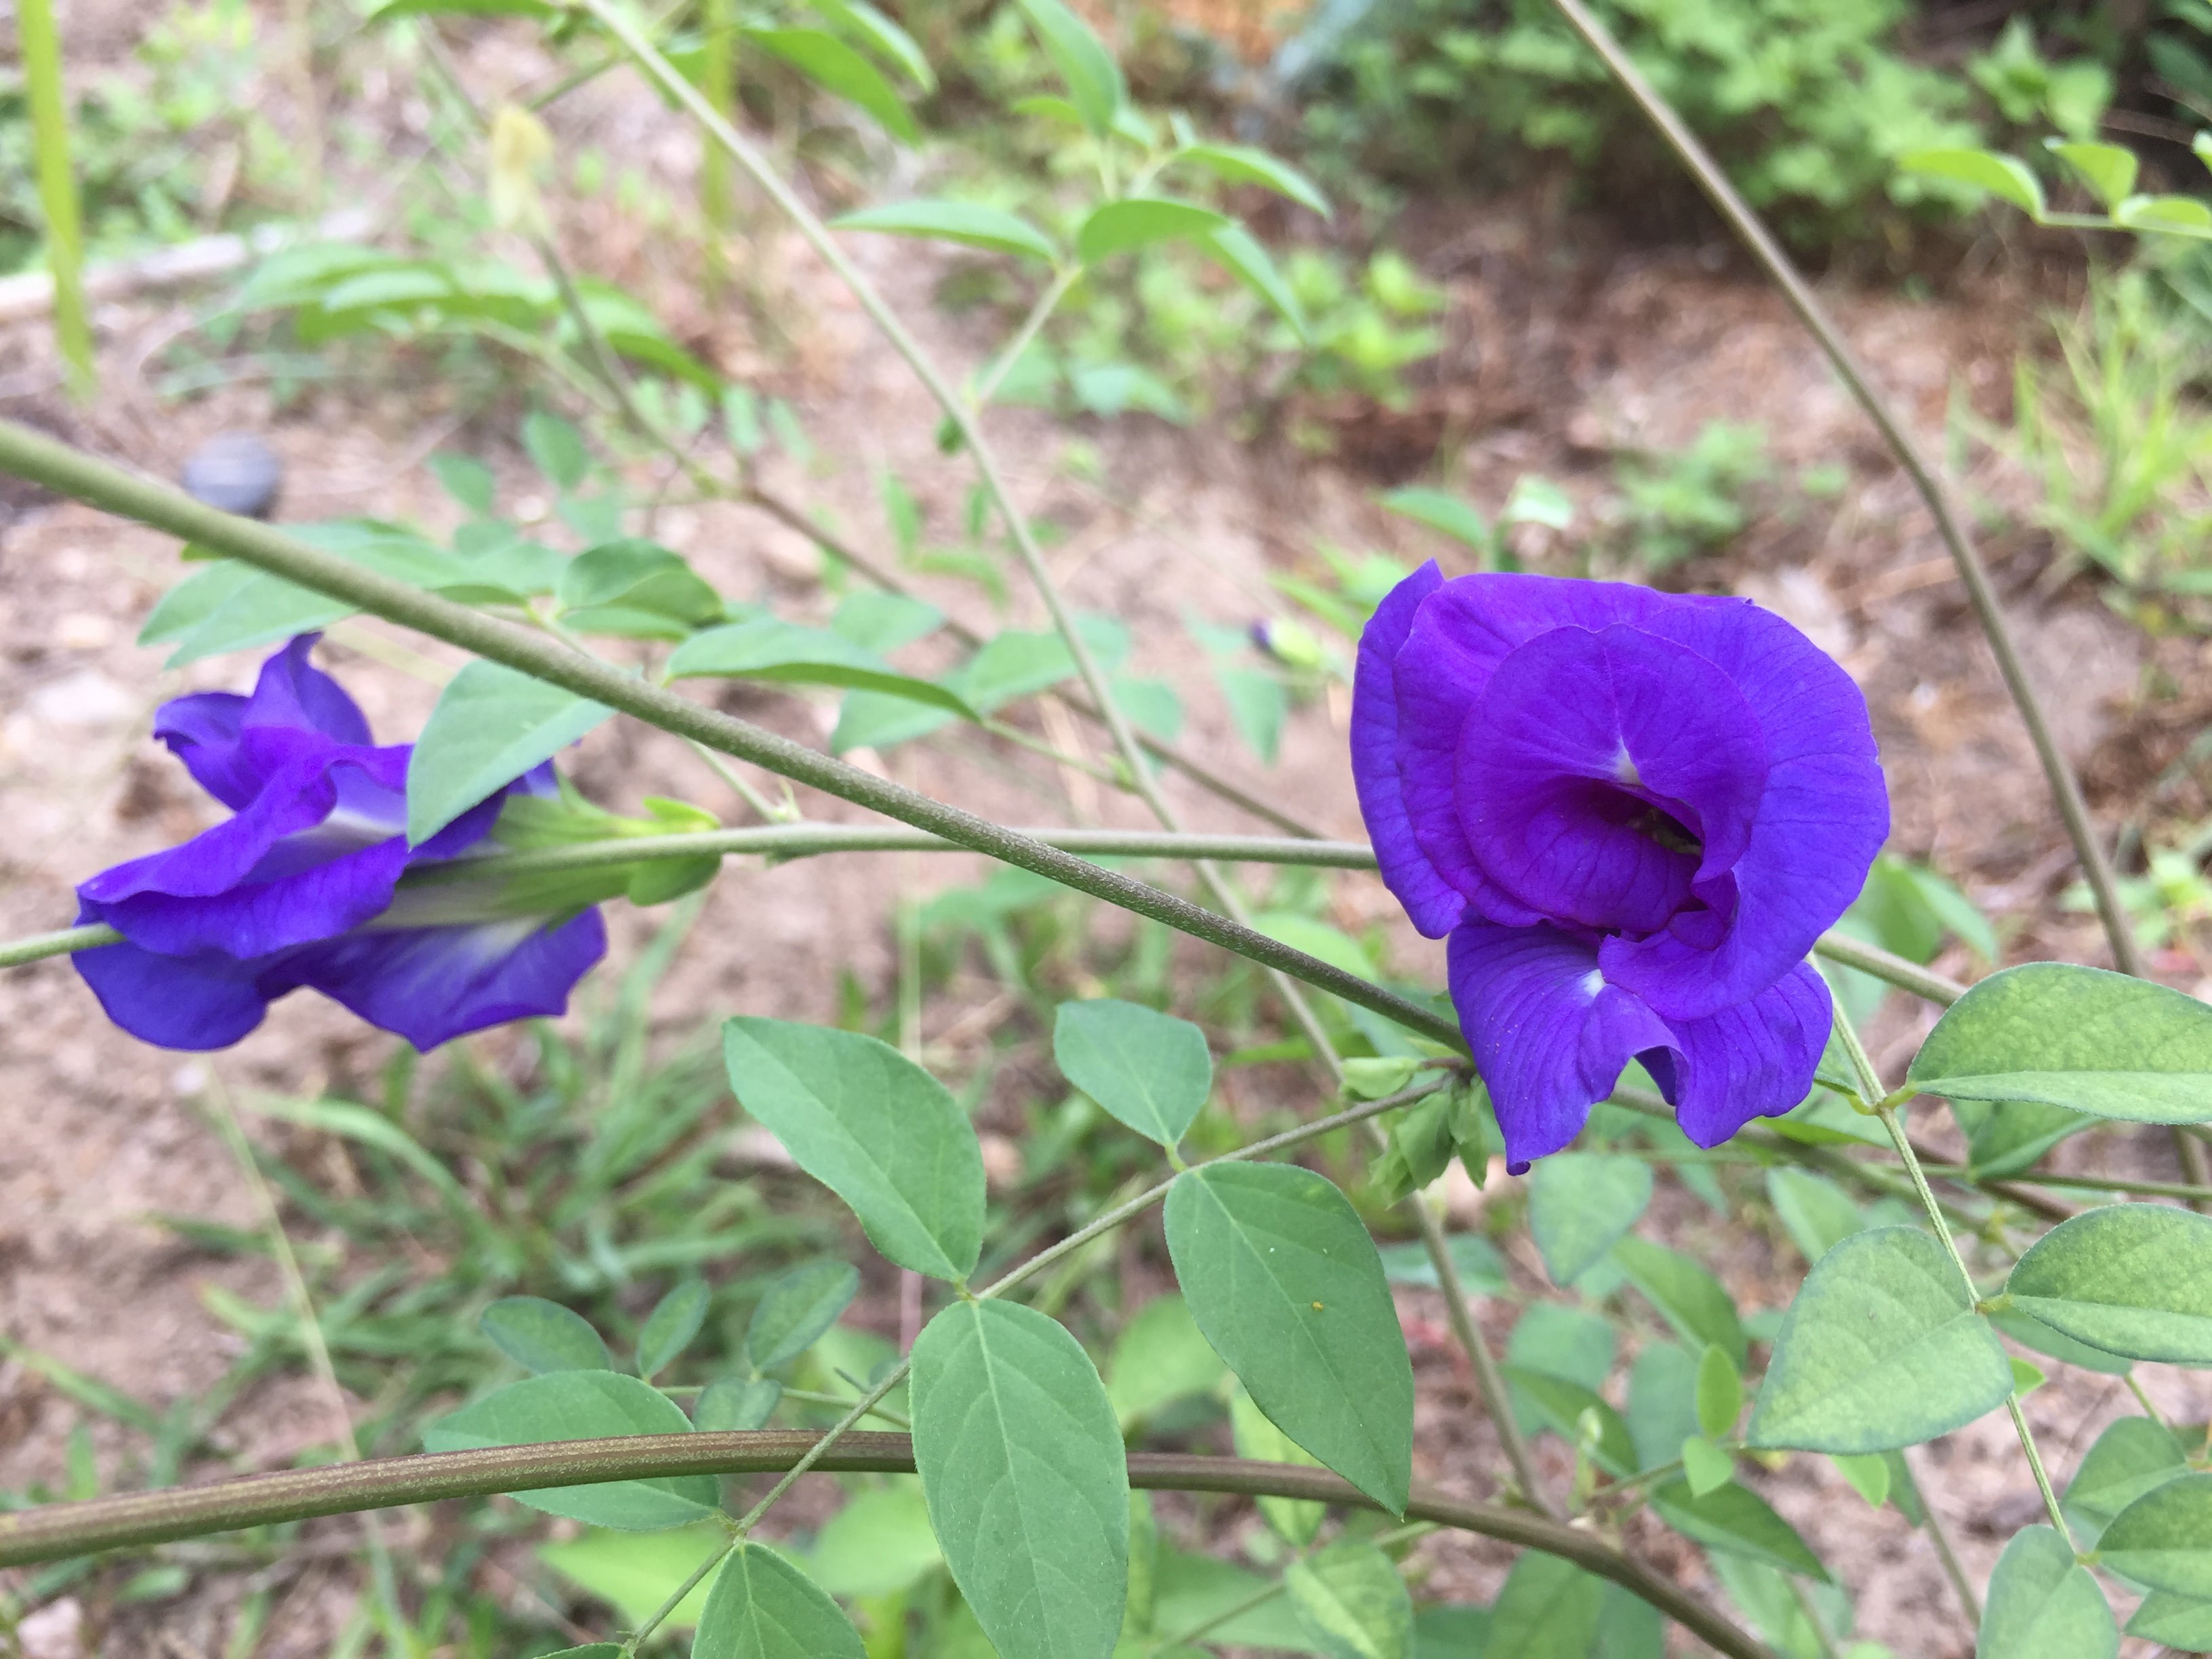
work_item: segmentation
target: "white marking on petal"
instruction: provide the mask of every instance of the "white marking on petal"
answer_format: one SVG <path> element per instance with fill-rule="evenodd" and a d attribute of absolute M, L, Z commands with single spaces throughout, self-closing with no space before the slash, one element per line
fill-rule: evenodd
<path fill-rule="evenodd" d="M 1606 983 L 1601 969 L 1593 969 L 1581 981 L 1581 988 L 1585 998 L 1593 1000 L 1605 987 Z"/>
<path fill-rule="evenodd" d="M 1613 763 L 1613 775 L 1621 785 L 1632 787 L 1641 787 L 1643 782 L 1637 767 L 1624 742 L 1618 749 Z"/>

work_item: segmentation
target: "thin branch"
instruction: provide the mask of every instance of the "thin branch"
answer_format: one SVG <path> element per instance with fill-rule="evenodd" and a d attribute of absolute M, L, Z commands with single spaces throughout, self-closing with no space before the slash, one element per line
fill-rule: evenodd
<path fill-rule="evenodd" d="M 420 1455 L 257 1475 L 167 1492 L 126 1495 L 0 1514 L 0 1566 L 15 1566 L 237 1528 L 422 1502 L 627 1480 L 782 1471 L 807 1454 L 820 1437 L 807 1431 L 681 1433 Z M 1456 1499 L 1417 1486 L 1405 1516 L 1555 1554 L 1631 1590 L 1730 1659 L 1773 1659 L 1764 1645 L 1670 1582 L 1626 1557 L 1597 1534 L 1518 1508 Z M 1379 1506 L 1340 1477 L 1323 1469 L 1203 1455 L 1136 1452 L 1128 1455 L 1129 1482 L 1137 1488 L 1281 1497 L 1371 1510 Z M 905 1435 L 855 1431 L 813 1464 L 820 1473 L 915 1473 L 911 1440 Z"/>

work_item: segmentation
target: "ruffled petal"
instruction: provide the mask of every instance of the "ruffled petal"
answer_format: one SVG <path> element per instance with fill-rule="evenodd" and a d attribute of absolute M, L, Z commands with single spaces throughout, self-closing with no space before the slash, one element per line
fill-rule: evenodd
<path fill-rule="evenodd" d="M 1692 898 L 1693 884 L 1723 877 L 1747 846 L 1768 769 L 1759 719 L 1718 669 L 1695 653 L 1636 628 L 1616 624 L 1595 632 L 1578 627 L 1555 628 L 1512 651 L 1497 667 L 1462 733 L 1455 791 L 1468 843 L 1487 874 L 1518 902 L 1548 917 L 1601 929 L 1645 933 L 1662 928 Z"/>
<path fill-rule="evenodd" d="M 1398 584 L 1378 606 L 1361 636 L 1356 665 L 1350 736 L 1352 765 L 1358 803 L 1383 879 L 1424 936 L 1440 939 L 1460 921 L 1466 900 L 1430 863 L 1415 839 L 1404 803 L 1399 759 L 1399 711 L 1392 662 L 1407 637 L 1419 604 L 1443 580 L 1433 560 Z"/>
<path fill-rule="evenodd" d="M 258 793 L 266 778 L 246 762 L 240 751 L 241 723 L 249 699 L 236 693 L 212 692 L 185 696 L 166 702 L 156 711 L 152 734 L 181 760 L 194 780 L 213 797 L 234 811 L 242 810 Z"/>
<path fill-rule="evenodd" d="M 1666 597 L 1624 584 L 1594 583 L 1519 574 L 1477 574 L 1443 582 L 1421 603 L 1394 664 L 1402 799 L 1415 842 L 1434 869 L 1481 915 L 1506 925 L 1532 925 L 1543 914 L 1506 893 L 1489 877 L 1467 841 L 1455 788 L 1455 767 L 1468 722 L 1501 662 L 1516 648 L 1559 627 L 1600 628 L 1638 619 Z"/>
<path fill-rule="evenodd" d="M 420 929 L 357 932 L 290 953 L 264 986 L 272 995 L 298 985 L 319 990 L 371 1024 L 401 1036 L 424 1051 L 459 1035 L 514 1019 L 561 1013 L 575 983 L 605 955 L 605 923 L 594 908 L 553 926 L 536 919 Z"/>
<path fill-rule="evenodd" d="M 167 1048 L 194 1051 L 220 1049 L 238 1042 L 261 1024 L 268 1000 L 256 984 L 264 963 L 238 960 L 215 951 L 185 957 L 157 954 L 125 942 L 74 953 L 71 963 L 115 1024 L 145 1042 Z M 88 910 L 80 921 L 98 920 Z"/>
<path fill-rule="evenodd" d="M 1594 947 L 1547 925 L 1513 929 L 1469 921 L 1453 932 L 1448 950 L 1451 994 L 1477 1066 L 1487 1084 L 1504 1141 L 1510 1170 L 1521 1174 L 1534 1159 L 1565 1147 L 1579 1133 L 1592 1104 L 1609 1095 L 1631 1058 L 1674 1041 L 1665 1024 L 1634 995 L 1603 982 Z"/>
<path fill-rule="evenodd" d="M 337 750 L 324 738 L 302 740 L 320 746 L 274 776 L 245 810 L 185 844 L 102 872 L 77 890 L 87 911 L 146 949 L 179 957 L 215 950 L 240 959 L 256 957 L 358 927 L 386 908 L 409 857 L 404 842 L 380 824 L 337 812 L 349 775 L 366 790 L 404 787 L 405 749 Z"/>
<path fill-rule="evenodd" d="M 315 732 L 343 745 L 366 747 L 374 744 L 369 727 L 360 708 L 334 678 L 311 665 L 308 655 L 321 635 L 308 633 L 295 637 L 264 663 L 243 721 L 246 726 L 289 727 Z"/>
<path fill-rule="evenodd" d="M 1754 996 L 1787 975 L 1856 896 L 1890 825 L 1887 793 L 1863 696 L 1845 672 L 1788 623 L 1747 601 L 1713 599 L 1683 605 L 1645 623 L 1648 630 L 1695 651 L 1726 675 L 1759 716 L 1767 750 L 1768 775 L 1747 846 L 1730 871 L 1737 898 L 1725 933 L 1711 945 L 1675 929 L 1641 941 L 1608 940 L 1603 956 L 1607 979 L 1632 989 L 1669 1019 L 1700 1018 Z"/>
<path fill-rule="evenodd" d="M 1754 999 L 1701 1019 L 1669 1021 L 1674 1048 L 1647 1056 L 1646 1064 L 1670 1102 L 1686 1135 L 1699 1146 L 1715 1147 L 1754 1117 L 1784 1115 L 1806 1099 L 1832 1028 L 1832 1007 L 1829 989 L 1814 968 L 1802 963 Z"/>

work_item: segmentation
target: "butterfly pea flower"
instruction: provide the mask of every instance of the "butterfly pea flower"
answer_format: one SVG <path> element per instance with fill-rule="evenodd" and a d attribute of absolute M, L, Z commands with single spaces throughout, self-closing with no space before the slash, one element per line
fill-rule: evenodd
<path fill-rule="evenodd" d="M 1448 939 L 1449 986 L 1463 1031 L 1490 1091 L 1514 1172 L 1570 1143 L 1632 1060 L 1644 1064 L 1695 1144 L 1717 1146 L 1753 1117 L 1784 1114 L 1807 1097 L 1832 1024 L 1830 994 L 1806 955 L 1857 895 L 1889 827 L 1887 797 L 1863 696 L 1840 667 L 1782 618 L 1743 599 L 1669 595 L 1635 586 L 1497 573 L 1444 580 L 1431 562 L 1396 586 L 1370 618 L 1358 650 L 1350 743 L 1358 799 L 1384 879 L 1424 935 Z"/>
<path fill-rule="evenodd" d="M 211 1050 L 238 1042 L 260 1024 L 270 1002 L 300 988 L 317 989 L 373 1024 L 428 1049 L 456 1036 L 520 1018 L 562 1012 L 570 989 L 605 951 L 605 923 L 586 894 L 466 878 L 468 860 L 502 849 L 493 833 L 507 804 L 555 792 L 550 763 L 507 785 L 417 847 L 407 844 L 405 784 L 411 745 L 375 745 L 362 712 L 338 684 L 308 661 L 316 635 L 298 636 L 264 663 L 251 696 L 212 691 L 174 698 L 158 710 L 154 733 L 232 816 L 184 844 L 107 869 L 78 886 L 80 923 L 106 923 L 124 941 L 75 953 L 73 963 L 114 1023 L 145 1042 L 176 1049 Z"/>

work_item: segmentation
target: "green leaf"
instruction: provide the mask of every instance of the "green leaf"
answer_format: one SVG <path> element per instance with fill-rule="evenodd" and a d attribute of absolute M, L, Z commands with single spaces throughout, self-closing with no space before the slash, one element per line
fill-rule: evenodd
<path fill-rule="evenodd" d="M 1632 1228 L 1648 1206 L 1654 1186 L 1650 1164 L 1638 1158 L 1603 1154 L 1562 1152 L 1538 1161 L 1528 1186 L 1528 1224 L 1554 1285 L 1567 1285 L 1604 1256 Z"/>
<path fill-rule="evenodd" d="M 1870 1506 L 1880 1509 L 1889 1495 L 1892 1474 L 1890 1458 L 1893 1455 L 1833 1455 L 1829 1461 Z"/>
<path fill-rule="evenodd" d="M 1071 101 L 1085 128 L 1101 139 L 1109 133 L 1127 98 L 1121 72 L 1115 56 L 1091 27 L 1060 0 L 1018 0 L 1068 92 Z"/>
<path fill-rule="evenodd" d="M 2130 229 L 2176 234 L 2199 239 L 2212 239 L 2212 206 L 2194 197 L 2175 194 L 2134 196 L 2118 205 L 2111 214 L 2114 222 Z"/>
<path fill-rule="evenodd" d="M 1505 1293 L 1509 1283 L 1504 1257 L 1486 1238 L 1474 1233 L 1456 1233 L 1447 1237 L 1447 1253 L 1465 1291 L 1471 1296 L 1493 1296 Z M 1436 1267 L 1423 1242 L 1411 1241 L 1382 1248 L 1379 1255 L 1390 1283 L 1433 1289 L 1440 1288 Z"/>
<path fill-rule="evenodd" d="M 1741 1375 L 1729 1356 L 1718 1346 L 1708 1345 L 1700 1358 L 1697 1379 L 1695 1400 L 1698 1419 L 1704 1433 L 1715 1440 L 1724 1439 L 1733 1428 L 1742 1409 L 1744 1393 Z"/>
<path fill-rule="evenodd" d="M 1474 508 L 1456 496 L 1432 489 L 1409 486 L 1391 491 L 1380 498 L 1383 507 L 1439 532 L 1486 556 L 1493 541 L 1488 524 Z"/>
<path fill-rule="evenodd" d="M 2179 1651 L 2194 1653 L 2212 1653 L 2212 1601 L 2182 1596 L 2154 1589 L 2139 1605 L 2125 1627 L 2126 1632 Z"/>
<path fill-rule="evenodd" d="M 1973 1308 L 1956 1266 L 1937 1242 L 1912 1227 L 1881 1228 L 1849 1237 L 1820 1259 L 1790 1304 L 1746 1433 L 1747 1445 L 1854 1454 L 1882 1451 L 1928 1440 L 1971 1422 L 2002 1403 L 2013 1389 L 2012 1372 L 1996 1336 Z"/>
<path fill-rule="evenodd" d="M 904 28 L 866 0 L 807 0 L 811 5 L 842 33 L 865 46 L 902 71 L 925 93 L 936 91 L 938 78 L 919 45 Z"/>
<path fill-rule="evenodd" d="M 1176 154 L 1174 162 L 1193 164 L 1231 182 L 1258 185 L 1300 204 L 1325 218 L 1332 216 L 1328 201 L 1317 185 L 1297 169 L 1265 150 L 1248 146 L 1202 143 L 1187 147 Z"/>
<path fill-rule="evenodd" d="M 2020 1310 L 2069 1337 L 2129 1358 L 2212 1366 L 2212 1218 L 2184 1210 L 2145 1203 L 2124 1203 L 2088 1211 L 2059 1225 L 2030 1248 L 2011 1271 L 2006 1291 Z"/>
<path fill-rule="evenodd" d="M 1953 1115 L 1967 1138 L 1967 1163 L 1976 1180 L 2015 1175 L 2032 1167 L 2050 1148 L 2073 1133 L 2094 1126 L 2099 1120 L 2087 1115 L 2035 1101 L 1989 1102 L 1960 1099 L 1952 1102 Z"/>
<path fill-rule="evenodd" d="M 1310 325 L 1296 293 L 1266 248 L 1242 226 L 1232 222 L 1198 239 L 1197 245 L 1212 256 L 1268 304 L 1291 328 L 1302 343 L 1310 343 Z"/>
<path fill-rule="evenodd" d="M 957 1283 L 973 1271 L 980 1251 L 985 1201 L 985 1178 L 979 1145 L 965 1114 L 940 1083 L 887 1044 L 859 1033 L 741 1016 L 724 1024 L 724 1049 L 731 1085 L 741 1105 L 772 1131 L 805 1171 L 829 1187 L 855 1212 L 876 1249 L 894 1264 Z"/>
<path fill-rule="evenodd" d="M 1122 1441 L 1106 1391 L 1079 1343 L 1059 1323 L 1030 1308 L 994 1300 L 957 1303 L 937 1315 L 923 1330 L 912 1352 L 913 1442 L 930 1514 L 952 1575 L 988 1638 L 1005 1659 L 1104 1659 L 1114 1647 L 1122 1619 L 1127 1576 L 1129 1497 Z"/>
<path fill-rule="evenodd" d="M 1911 151 L 1898 158 L 1901 171 L 1954 180 L 1994 194 L 2040 220 L 2045 208 L 2040 184 L 2026 165 L 2014 157 L 1978 149 L 1954 147 L 1935 147 Z"/>
<path fill-rule="evenodd" d="M 1586 1448 L 1598 1465 L 1608 1473 L 1621 1477 L 1636 1472 L 1638 1457 L 1632 1437 L 1621 1416 L 1591 1388 L 1574 1380 L 1508 1364 L 1504 1369 L 1518 1417 L 1533 1419 L 1539 1426 L 1551 1430 L 1572 1447 Z"/>
<path fill-rule="evenodd" d="M 2212 1121 L 2212 1007 L 2172 988 L 2116 973 L 2059 963 L 2038 963 L 2006 969 L 1980 981 L 1943 1014 L 1907 1070 L 1907 1081 L 1927 1093 L 1966 1099 L 2041 1102 L 2107 1118 L 2144 1122 L 2186 1123 Z"/>
<path fill-rule="evenodd" d="M 1054 1058 L 1065 1077 L 1122 1124 L 1167 1147 L 1177 1145 L 1211 1095 L 1213 1062 L 1200 1028 L 1142 1006 L 1111 998 L 1060 1004 L 1054 1020 Z"/>
<path fill-rule="evenodd" d="M 702 1614 L 691 1650 L 692 1659 L 865 1659 L 866 1651 L 856 1631 L 830 1597 L 788 1560 L 767 1546 L 743 1540 L 718 1570 Z"/>
<path fill-rule="evenodd" d="M 902 1480 L 855 1493 L 819 1531 L 810 1560 L 817 1583 L 832 1594 L 845 1596 L 884 1595 L 901 1591 L 943 1563 L 942 1553 L 930 1523 L 925 1497 L 919 1483 Z"/>
<path fill-rule="evenodd" d="M 2001 1334 L 2033 1352 L 2104 1375 L 2124 1376 L 2131 1369 L 2132 1361 L 2067 1336 L 2016 1307 L 1992 1308 L 1986 1316 Z"/>
<path fill-rule="evenodd" d="M 1684 1347 L 1669 1340 L 1648 1341 L 1637 1357 L 1630 1375 L 1626 1419 L 1637 1454 L 1638 1469 L 1654 1468 L 1677 1456 L 1682 1440 L 1699 1431 L 1695 1401 L 1698 1363 Z"/>
<path fill-rule="evenodd" d="M 609 1370 L 580 1370 L 553 1372 L 515 1382 L 428 1425 L 424 1445 L 431 1452 L 533 1444 L 580 1439 L 689 1432 L 692 1422 L 667 1396 L 635 1377 Z M 687 1525 L 715 1513 L 719 1500 L 716 1481 L 709 1476 L 674 1476 L 514 1492 L 514 1500 L 534 1509 L 596 1525 L 627 1530 L 652 1530 Z"/>
<path fill-rule="evenodd" d="M 1320 1651 L 1334 1659 L 1413 1659 L 1413 1608 L 1403 1583 L 1392 1559 L 1371 1543 L 1346 1540 L 1313 1555 L 1294 1560 L 1285 1574 L 1285 1583 L 1295 1615 Z"/>
<path fill-rule="evenodd" d="M 520 436 L 526 452 L 542 474 L 562 491 L 569 493 L 583 482 L 590 468 L 590 458 L 578 428 L 570 422 L 541 410 L 531 410 L 521 422 Z"/>
<path fill-rule="evenodd" d="M 576 556 L 563 568 L 556 591 L 565 625 L 578 632 L 682 638 L 693 629 L 722 620 L 726 610 L 721 598 L 681 556 L 664 547 L 637 538 L 604 542 Z"/>
<path fill-rule="evenodd" d="M 1402 1514 L 1409 1488 L 1413 1390 L 1410 1360 L 1375 1245 L 1345 1195 L 1321 1176 L 1291 1164 L 1218 1163 L 1184 1172 L 1171 1187 L 1165 1206 L 1166 1238 L 1178 1279 L 1198 1325 L 1268 1417 L 1300 1444 L 1393 1514 Z"/>
<path fill-rule="evenodd" d="M 1191 1396 L 1218 1395 L 1228 1376 L 1227 1370 L 1198 1328 L 1182 1295 L 1171 1292 L 1152 1298 L 1129 1319 L 1115 1339 L 1109 1370 L 1108 1393 L 1124 1428 L 1137 1425 L 1170 1404 Z"/>
<path fill-rule="evenodd" d="M 1767 1194 L 1783 1225 L 1808 1263 L 1816 1262 L 1844 1239 L 1869 1228 L 1865 1214 L 1855 1200 L 1837 1183 L 1824 1176 L 1787 1164 L 1777 1164 L 1766 1172 Z"/>
<path fill-rule="evenodd" d="M 1268 1418 L 1241 1385 L 1233 1389 L 1229 1401 L 1233 1449 L 1237 1456 L 1255 1462 L 1276 1462 L 1319 1468 L 1322 1465 Z M 1296 1549 L 1304 1550 L 1313 1542 L 1328 1515 L 1325 1504 L 1264 1494 L 1255 1499 L 1263 1518 L 1276 1534 Z"/>
<path fill-rule="evenodd" d="M 638 1339 L 635 1358 L 639 1376 L 648 1381 L 679 1357 L 696 1338 L 702 1326 L 712 1297 L 708 1287 L 700 1279 L 690 1279 L 678 1284 L 660 1299 L 645 1322 Z"/>
<path fill-rule="evenodd" d="M 1686 1437 L 1680 1448 L 1684 1479 L 1693 1498 L 1703 1498 L 1729 1484 L 1734 1478 L 1734 1460 L 1724 1450 L 1700 1435 Z"/>
<path fill-rule="evenodd" d="M 1240 737 L 1263 764 L 1273 766 L 1278 756 L 1281 732 L 1290 712 L 1289 695 L 1279 677 L 1263 670 L 1217 664 L 1214 673 Z"/>
<path fill-rule="evenodd" d="M 174 643 L 167 666 L 175 667 L 223 653 L 253 648 L 322 628 L 353 614 L 356 607 L 225 559 L 187 577 L 158 605 L 140 633 L 141 644 Z M 465 566 L 428 540 L 388 526 L 340 521 L 288 526 L 288 533 L 325 551 L 397 580 L 434 590 L 465 586 Z"/>
<path fill-rule="evenodd" d="M 980 204 L 944 200 L 915 200 L 875 206 L 832 220 L 832 228 L 897 234 L 943 241 L 1054 263 L 1060 257 L 1058 246 L 1046 233 L 1014 213 Z"/>
<path fill-rule="evenodd" d="M 781 1399 L 781 1384 L 773 1379 L 721 1377 L 706 1386 L 695 1402 L 693 1415 L 695 1427 L 701 1431 L 742 1431 L 760 1429 L 769 1421 Z"/>
<path fill-rule="evenodd" d="M 799 27 L 748 27 L 742 30 L 743 39 L 781 59 L 826 90 L 860 106 L 892 136 L 908 143 L 918 143 L 921 134 L 913 115 L 895 88 L 875 65 L 835 35 L 818 29 Z"/>
<path fill-rule="evenodd" d="M 856 1269 L 844 1261 L 823 1260 L 795 1267 L 772 1283 L 754 1310 L 742 1346 L 745 1362 L 757 1371 L 767 1371 L 793 1359 L 811 1347 L 844 1311 L 858 1291 L 860 1279 Z"/>
<path fill-rule="evenodd" d="M 873 651 L 858 644 L 835 629 L 806 627 L 769 617 L 711 629 L 690 638 L 670 656 L 667 671 L 672 678 L 741 678 L 782 684 L 827 685 L 894 696 L 942 709 L 970 721 L 981 718 L 961 696 L 942 685 L 900 672 Z"/>
<path fill-rule="evenodd" d="M 1482 1659 L 1589 1659 L 1601 1615 L 1602 1582 L 1565 1559 L 1531 1549 L 1523 1551 L 1514 1564 L 1493 1607 Z"/>
<path fill-rule="evenodd" d="M 2183 1450 L 2170 1430 L 2148 1417 L 2133 1416 L 2118 1419 L 2106 1428 L 2084 1458 L 2063 1492 L 2063 1508 L 2083 1548 L 2094 1548 L 2112 1519 L 2143 1494 L 2189 1472 Z"/>
<path fill-rule="evenodd" d="M 1085 265 L 1095 264 L 1115 255 L 1168 240 L 1201 237 L 1221 231 L 1233 223 L 1224 215 L 1194 204 L 1158 198 L 1132 198 L 1105 203 L 1088 214 L 1075 234 L 1076 254 Z"/>
<path fill-rule="evenodd" d="M 2089 1571 L 2075 1562 L 2074 1552 L 2052 1528 L 2038 1524 L 2022 1529 L 2009 1540 L 1991 1575 L 1974 1659 L 2115 1659 L 2119 1633 L 2104 1594 Z"/>
<path fill-rule="evenodd" d="M 1732 1300 L 1716 1278 L 1688 1257 L 1632 1236 L 1622 1239 L 1613 1248 L 1613 1258 L 1637 1288 L 1686 1340 L 1700 1351 L 1707 1343 L 1720 1346 L 1741 1370 L 1747 1359 L 1748 1344 Z"/>
<path fill-rule="evenodd" d="M 473 456 L 441 452 L 429 457 L 428 465 L 448 495 L 477 518 L 491 518 L 496 511 L 496 480 L 489 467 Z"/>
<path fill-rule="evenodd" d="M 908 596 L 873 590 L 863 590 L 848 595 L 839 605 L 830 625 L 833 629 L 866 649 L 887 653 L 928 635 L 944 623 L 944 614 L 934 606 Z"/>
<path fill-rule="evenodd" d="M 2108 1569 L 2147 1588 L 2201 1599 L 2212 1599 L 2212 1474 L 2191 1474 L 2158 1486 L 2124 1508 L 2105 1529 L 2098 1546 L 2099 1560 Z"/>
<path fill-rule="evenodd" d="M 421 15 L 495 15 L 526 17 L 543 21 L 553 20 L 560 15 L 556 7 L 545 0 L 388 0 L 372 12 L 369 21 L 380 23 L 404 17 Z M 574 1650 L 580 1654 L 594 1650 L 589 1648 Z"/>
<path fill-rule="evenodd" d="M 2136 155 L 2124 147 L 2098 143 L 2052 140 L 2045 140 L 2047 148 L 2068 165 L 2099 198 L 2107 210 L 2115 209 L 2134 191 L 2139 166 Z"/>
<path fill-rule="evenodd" d="M 541 1546 L 536 1553 L 541 1561 L 594 1596 L 612 1605 L 622 1624 L 635 1628 L 653 1614 L 678 1588 L 726 1544 L 728 1534 L 723 1526 L 703 1524 L 648 1534 L 593 1530 L 571 1541 Z M 712 1577 L 699 1581 L 668 1617 L 667 1628 L 687 1629 L 696 1626 L 703 1609 Z"/>
<path fill-rule="evenodd" d="M 408 841 L 418 846 L 470 810 L 591 732 L 612 714 L 610 708 L 499 664 L 479 659 L 465 664 L 443 690 L 411 754 L 407 770 Z"/>
<path fill-rule="evenodd" d="M 1830 1582 L 1826 1571 L 1797 1533 L 1759 1496 L 1733 1482 L 1702 1496 L 1693 1496 L 1686 1481 L 1675 1480 L 1656 1487 L 1651 1493 L 1652 1506 L 1662 1520 L 1691 1540 L 1825 1583 Z"/>
<path fill-rule="evenodd" d="M 532 1297 L 507 1297 L 489 1304 L 479 1319 L 482 1329 L 495 1347 L 525 1369 L 537 1374 L 582 1370 L 612 1370 L 611 1359 L 601 1337 L 588 1322 L 574 1311 L 546 1299 Z"/>

